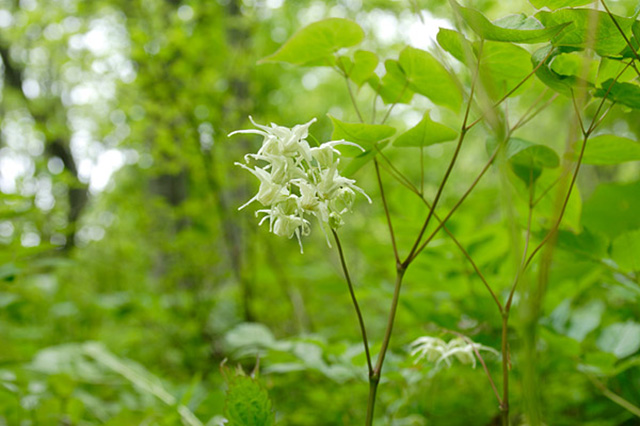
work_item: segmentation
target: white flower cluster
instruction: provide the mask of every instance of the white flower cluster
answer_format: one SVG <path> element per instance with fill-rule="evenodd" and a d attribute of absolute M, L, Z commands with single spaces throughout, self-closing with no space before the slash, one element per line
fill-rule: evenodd
<path fill-rule="evenodd" d="M 454 357 L 464 364 L 471 364 L 475 369 L 476 363 L 476 355 L 474 350 L 490 352 L 498 356 L 501 355 L 495 349 L 458 337 L 446 342 L 441 339 L 428 336 L 424 336 L 417 339 L 410 344 L 411 348 L 411 356 L 416 356 L 415 363 L 424 358 L 429 362 L 435 362 L 437 368 L 443 361 L 449 368 L 451 365 L 451 358 Z"/>
<path fill-rule="evenodd" d="M 229 136 L 242 133 L 258 134 L 264 137 L 261 147 L 256 154 L 245 154 L 245 164 L 234 163 L 250 172 L 260 180 L 259 192 L 239 209 L 243 208 L 257 200 L 265 209 L 257 210 L 256 215 L 265 214 L 258 224 L 268 219 L 270 231 L 277 235 L 291 238 L 295 235 L 298 239 L 302 253 L 301 237 L 310 234 L 310 224 L 306 216 L 316 216 L 330 246 L 325 226 L 335 230 L 344 224 L 342 215 L 351 210 L 357 190 L 371 201 L 364 191 L 355 185 L 355 181 L 341 176 L 337 169 L 340 153 L 334 146 L 339 145 L 352 145 L 362 149 L 356 144 L 342 140 L 326 142 L 317 147 L 311 147 L 307 141 L 309 127 L 315 122 L 315 118 L 307 123 L 288 128 L 271 123 L 271 127 L 256 124 L 250 116 L 251 122 L 259 129 L 241 130 L 230 133 Z M 262 167 L 256 166 L 250 167 L 251 160 L 263 163 Z"/>

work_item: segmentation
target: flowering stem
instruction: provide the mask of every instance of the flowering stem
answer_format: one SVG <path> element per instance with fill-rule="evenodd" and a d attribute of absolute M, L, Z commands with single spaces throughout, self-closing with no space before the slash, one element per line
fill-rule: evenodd
<path fill-rule="evenodd" d="M 354 290 L 346 264 L 342 247 L 340 240 L 336 231 L 332 229 L 332 232 L 337 246 L 342 267 L 348 286 L 351 297 L 358 319 L 365 351 L 368 369 L 369 377 L 372 377 L 373 371 L 365 326 L 363 318 Z"/>
<path fill-rule="evenodd" d="M 397 310 L 402 282 L 406 268 L 402 265 L 398 265 L 393 297 L 386 328 L 385 333 L 379 355 L 375 366 L 369 379 L 370 385 L 370 390 L 367 411 L 367 418 L 366 425 L 371 426 L 373 421 L 373 417 L 375 406 L 375 399 L 377 388 L 379 382 L 384 361 L 389 345 Z"/>

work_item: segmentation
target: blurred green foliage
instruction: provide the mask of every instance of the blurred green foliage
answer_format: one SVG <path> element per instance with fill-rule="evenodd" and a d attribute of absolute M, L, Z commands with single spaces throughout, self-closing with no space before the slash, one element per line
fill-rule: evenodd
<path fill-rule="evenodd" d="M 437 128 L 444 136 L 388 144 L 385 153 L 398 169 L 432 197 L 453 153 L 452 129 L 459 129 L 462 94 L 473 78 L 464 58 L 479 51 L 478 37 L 472 30 L 437 32 L 435 27 L 466 28 L 449 3 L 441 1 L 117 0 L 0 0 L 0 50 L 2 65 L 0 164 L 0 425 L 221 424 L 223 416 L 233 421 L 249 412 L 246 402 L 281 425 L 362 425 L 367 394 L 366 360 L 337 255 L 314 229 L 301 256 L 296 242 L 271 236 L 248 211 L 236 212 L 255 190 L 255 183 L 234 163 L 257 146 L 254 137 L 226 138 L 230 131 L 249 128 L 248 118 L 290 126 L 319 117 L 311 132 L 315 139 L 354 138 L 370 152 L 347 166 L 375 203 L 359 202 L 341 233 L 374 353 L 379 350 L 393 288 L 393 257 L 371 160 L 379 131 L 397 136 Z M 589 148 L 556 242 L 537 327 L 533 362 L 526 346 L 528 312 L 514 315 L 511 325 L 513 423 L 526 424 L 526 394 L 539 392 L 546 425 L 633 425 L 639 421 L 632 408 L 640 406 L 640 214 L 638 74 L 627 72 L 615 85 L 608 84 L 620 70 L 617 54 L 626 46 L 601 10 L 597 76 L 586 80 L 595 90 L 585 110 L 592 115 L 607 90 L 617 102 L 601 125 L 600 142 L 615 139 L 615 149 Z M 534 179 L 539 203 L 531 234 L 540 242 L 557 214 L 555 186 L 563 172 L 557 161 L 570 137 L 571 97 L 564 97 L 585 74 L 572 54 L 590 41 L 582 38 L 588 19 L 569 10 L 536 12 L 535 7 L 564 7 L 588 2 L 482 0 L 463 3 L 489 17 L 474 22 L 489 35 L 482 48 L 488 56 L 478 71 L 486 102 L 494 102 L 516 84 L 544 59 L 548 65 L 510 98 L 506 107 L 469 132 L 464 151 L 440 203 L 443 213 L 454 205 L 488 157 L 496 121 L 521 116 L 540 97 L 554 102 L 513 138 L 502 165 L 491 169 L 447 226 L 467 250 L 501 299 L 506 299 L 520 254 L 530 185 Z M 413 363 L 408 344 L 419 336 L 459 332 L 499 350 L 501 319 L 472 267 L 449 237 L 441 233 L 408 270 L 376 408 L 379 425 L 498 425 L 499 409 L 483 371 L 463 365 L 437 369 L 431 362 Z M 341 53 L 340 63 L 367 120 L 378 91 L 377 123 L 398 99 L 385 127 L 349 127 L 358 120 L 342 77 L 328 68 L 257 62 L 275 52 L 300 28 L 327 17 L 351 19 L 364 28 L 364 44 Z M 400 247 L 410 247 L 426 213 L 424 203 L 387 175 L 385 188 Z M 502 43 L 501 37 L 553 36 L 557 33 L 511 19 L 511 29 L 489 21 L 522 12 L 552 29 L 577 21 L 554 40 L 554 53 L 536 51 L 541 45 Z M 609 2 L 635 44 L 638 40 L 636 1 Z M 540 266 L 536 262 L 514 304 L 525 306 Z M 534 367 L 540 389 L 528 388 L 524 365 Z M 487 367 L 496 379 L 501 375 L 499 359 L 487 355 Z M 258 378 L 228 373 L 233 369 L 255 370 Z M 296 58 L 309 65 L 320 58 Z"/>

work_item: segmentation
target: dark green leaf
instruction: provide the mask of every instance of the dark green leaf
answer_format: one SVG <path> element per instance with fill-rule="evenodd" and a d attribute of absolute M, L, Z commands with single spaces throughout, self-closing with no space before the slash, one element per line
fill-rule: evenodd
<path fill-rule="evenodd" d="M 272 404 L 266 390 L 255 380 L 247 376 L 238 375 L 228 380 L 228 389 L 226 395 L 224 414 L 228 421 L 228 426 L 271 426 L 275 424 L 275 415 L 272 408 Z"/>
<path fill-rule="evenodd" d="M 599 88 L 595 91 L 594 96 L 599 97 L 606 97 L 610 100 L 635 109 L 640 109 L 640 86 L 633 83 L 623 83 L 617 82 L 611 79 L 604 82 L 601 88 Z"/>
<path fill-rule="evenodd" d="M 537 43 L 549 41 L 552 37 L 556 35 L 564 28 L 570 24 L 567 22 L 554 27 L 544 28 L 540 22 L 523 14 L 510 16 L 494 23 L 490 22 L 487 18 L 478 11 L 473 9 L 460 6 L 455 0 L 450 0 L 456 10 L 471 28 L 483 39 L 496 41 L 520 43 Z"/>
<path fill-rule="evenodd" d="M 516 175 L 528 185 L 533 178 L 534 182 L 540 175 L 543 168 L 556 168 L 559 164 L 559 158 L 555 151 L 544 145 L 537 144 L 518 138 L 512 138 L 507 142 L 505 156 L 509 161 Z M 491 152 L 495 149 L 496 143 L 496 139 L 489 139 L 487 142 L 487 150 Z"/>
<path fill-rule="evenodd" d="M 341 48 L 349 47 L 359 44 L 364 37 L 364 32 L 358 24 L 350 20 L 339 18 L 329 18 L 311 24 L 295 33 L 282 47 L 273 54 L 261 60 L 260 63 L 269 62 L 285 62 L 297 65 L 317 65 L 332 66 L 335 62 L 334 53 Z"/>
<path fill-rule="evenodd" d="M 399 62 L 410 86 L 414 91 L 427 97 L 435 103 L 441 105 L 449 107 L 457 112 L 462 102 L 462 96 L 459 88 L 452 76 L 432 55 L 425 51 L 411 47 L 406 47 L 400 54 Z"/>
<path fill-rule="evenodd" d="M 421 121 L 415 126 L 399 136 L 393 143 L 395 147 L 420 147 L 453 140 L 458 136 L 458 132 L 446 126 L 431 120 L 429 111 L 427 111 Z"/>
<path fill-rule="evenodd" d="M 597 258 L 604 257 L 607 253 L 608 241 L 604 236 L 592 232 L 585 228 L 581 233 L 577 234 L 564 230 L 559 231 L 557 242 L 558 248 L 575 253 L 579 256 L 587 256 Z"/>

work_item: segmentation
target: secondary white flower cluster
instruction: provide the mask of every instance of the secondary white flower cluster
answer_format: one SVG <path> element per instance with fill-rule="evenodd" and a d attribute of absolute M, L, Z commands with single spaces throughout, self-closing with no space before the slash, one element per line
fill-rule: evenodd
<path fill-rule="evenodd" d="M 301 237 L 310 234 L 310 223 L 306 218 L 311 215 L 316 217 L 330 245 L 325 226 L 335 230 L 344 224 L 342 215 L 351 210 L 357 190 L 371 201 L 361 188 L 357 187 L 354 180 L 341 176 L 337 169 L 340 153 L 334 146 L 339 145 L 351 145 L 363 149 L 356 144 L 342 140 L 326 142 L 317 147 L 311 147 L 307 141 L 309 127 L 315 122 L 315 118 L 305 124 L 297 125 L 292 128 L 282 127 L 273 123 L 269 126 L 259 125 L 249 118 L 257 129 L 241 130 L 230 133 L 229 136 L 242 133 L 257 134 L 264 137 L 261 148 L 254 154 L 245 155 L 245 164 L 239 163 L 235 164 L 249 171 L 261 181 L 258 193 L 238 209 L 244 208 L 256 200 L 267 208 L 256 211 L 256 216 L 262 214 L 266 215 L 260 220 L 259 226 L 268 219 L 270 231 L 277 235 L 291 238 L 295 235 L 298 240 L 302 251 Z M 264 164 L 251 167 L 252 160 Z"/>
<path fill-rule="evenodd" d="M 471 364 L 474 369 L 476 365 L 476 355 L 474 349 L 478 351 L 487 351 L 499 356 L 500 354 L 493 348 L 469 341 L 461 337 L 455 338 L 447 342 L 441 339 L 429 336 L 424 336 L 417 339 L 410 344 L 411 349 L 411 356 L 416 356 L 415 363 L 424 358 L 430 362 L 435 362 L 437 368 L 443 361 L 449 368 L 452 364 L 451 358 L 453 357 L 464 364 Z"/>

